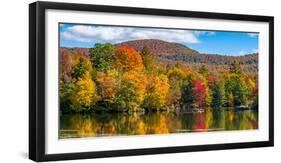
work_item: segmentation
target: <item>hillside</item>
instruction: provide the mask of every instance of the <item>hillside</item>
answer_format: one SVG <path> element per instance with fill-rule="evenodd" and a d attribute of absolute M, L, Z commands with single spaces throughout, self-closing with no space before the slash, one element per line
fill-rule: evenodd
<path fill-rule="evenodd" d="M 187 55 L 194 56 L 199 55 L 199 52 L 196 51 L 187 47 L 186 46 L 181 44 L 168 42 L 160 40 L 152 39 L 145 39 L 143 40 L 137 40 L 125 42 L 117 44 L 115 45 L 118 46 L 129 46 L 134 48 L 135 50 L 140 51 L 145 47 L 149 48 L 152 52 L 154 54 L 157 56 L 162 57 L 167 57 L 177 55 Z"/>
<path fill-rule="evenodd" d="M 207 66 L 210 70 L 214 70 L 223 68 L 224 69 L 228 69 L 230 64 L 234 62 L 240 63 L 243 71 L 248 72 L 252 72 L 256 73 L 258 70 L 258 55 L 257 53 L 240 56 L 230 56 L 214 54 L 202 54 L 184 45 L 177 43 L 168 42 L 160 40 L 152 39 L 145 39 L 143 40 L 137 40 L 119 43 L 115 46 L 128 46 L 132 47 L 137 51 L 141 51 L 145 47 L 149 48 L 155 56 L 159 63 L 166 65 L 167 64 L 173 64 L 180 63 L 184 65 L 188 66 L 196 70 L 203 64 Z M 83 55 L 89 55 L 89 49 L 85 48 L 60 48 L 60 53 L 66 53 L 70 54 L 77 53 L 83 53 Z"/>

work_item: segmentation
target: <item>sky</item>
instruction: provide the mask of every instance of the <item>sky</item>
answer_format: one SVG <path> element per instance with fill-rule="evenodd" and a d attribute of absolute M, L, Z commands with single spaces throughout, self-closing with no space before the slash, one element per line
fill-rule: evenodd
<path fill-rule="evenodd" d="M 131 27 L 113 26 L 91 25 L 69 24 L 60 24 L 60 47 L 93 47 L 95 43 L 111 43 L 113 44 L 126 41 L 142 39 L 159 39 L 164 41 L 180 43 L 185 45 L 188 47 L 198 51 L 201 53 L 215 54 L 219 54 L 233 56 L 239 56 L 258 52 L 258 33 L 237 32 L 223 31 L 210 31 L 196 30 L 174 29 L 152 28 Z"/>

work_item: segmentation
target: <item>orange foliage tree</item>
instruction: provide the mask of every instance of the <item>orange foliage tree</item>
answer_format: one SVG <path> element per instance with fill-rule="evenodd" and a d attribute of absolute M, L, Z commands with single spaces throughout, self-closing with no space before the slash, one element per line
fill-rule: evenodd
<path fill-rule="evenodd" d="M 115 52 L 115 56 L 116 60 L 115 59 L 115 64 L 119 70 L 128 71 L 142 69 L 144 68 L 141 55 L 137 52 L 136 53 L 135 49 L 127 46 L 120 46 L 122 47 L 118 47 Z"/>
<path fill-rule="evenodd" d="M 101 98 L 102 101 L 110 104 L 114 103 L 116 97 L 117 89 L 117 74 L 118 72 L 114 70 L 109 70 L 106 72 L 97 72 L 96 80 L 97 84 L 97 89 L 98 93 Z"/>

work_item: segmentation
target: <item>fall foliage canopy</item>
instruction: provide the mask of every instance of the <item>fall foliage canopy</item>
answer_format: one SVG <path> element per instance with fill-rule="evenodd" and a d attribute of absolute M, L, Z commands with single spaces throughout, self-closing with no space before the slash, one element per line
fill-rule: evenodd
<path fill-rule="evenodd" d="M 68 54 L 62 50 L 60 57 L 60 104 L 62 112 L 79 112 L 104 110 L 113 111 L 123 111 L 127 112 L 149 110 L 147 111 L 170 110 L 185 106 L 193 108 L 209 107 L 246 106 L 252 108 L 257 108 L 258 94 L 258 79 L 257 75 L 251 73 L 247 73 L 242 70 L 240 64 L 235 62 L 231 64 L 230 69 L 222 69 L 215 72 L 210 70 L 204 64 L 197 70 L 190 68 L 179 63 L 175 64 L 168 64 L 164 65 L 158 62 L 149 48 L 145 47 L 139 51 L 127 45 L 115 46 L 109 43 L 104 44 L 97 44 L 90 49 L 90 55 L 85 54 L 82 50 L 75 53 Z"/>

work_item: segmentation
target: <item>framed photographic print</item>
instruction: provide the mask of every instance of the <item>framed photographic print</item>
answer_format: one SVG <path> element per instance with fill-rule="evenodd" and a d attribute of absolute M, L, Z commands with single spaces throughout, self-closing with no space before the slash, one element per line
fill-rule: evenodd
<path fill-rule="evenodd" d="M 228 149 L 273 146 L 273 52 L 273 17 L 267 16 L 245 15 L 141 8 L 46 2 L 36 2 L 29 5 L 29 49 L 30 53 L 29 72 L 29 158 L 35 161 L 45 161 L 137 155 Z"/>

